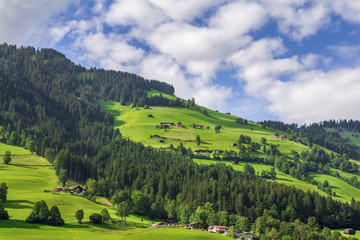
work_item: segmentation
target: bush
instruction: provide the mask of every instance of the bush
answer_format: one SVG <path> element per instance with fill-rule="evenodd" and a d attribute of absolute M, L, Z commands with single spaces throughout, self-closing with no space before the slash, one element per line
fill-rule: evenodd
<path fill-rule="evenodd" d="M 102 218 L 101 214 L 97 213 L 94 213 L 90 215 L 89 218 L 90 221 L 95 224 L 101 224 L 102 222 Z"/>
<path fill-rule="evenodd" d="M 12 159 L 11 156 L 11 152 L 10 151 L 6 151 L 4 155 L 3 156 L 3 161 L 5 164 L 9 164 L 10 163 Z"/>
<path fill-rule="evenodd" d="M 110 220 L 110 215 L 106 208 L 104 208 L 103 210 L 102 208 L 101 214 L 104 222 L 108 222 L 106 221 Z"/>
<path fill-rule="evenodd" d="M 9 217 L 8 213 L 1 204 L 0 206 L 0 219 L 6 220 L 10 218 Z"/>

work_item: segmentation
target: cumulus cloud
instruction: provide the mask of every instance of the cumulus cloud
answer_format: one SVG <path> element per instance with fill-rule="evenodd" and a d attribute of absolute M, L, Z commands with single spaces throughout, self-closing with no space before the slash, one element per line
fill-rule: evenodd
<path fill-rule="evenodd" d="M 51 36 L 48 30 L 49 24 L 54 16 L 66 10 L 71 3 L 77 3 L 77 1 L 67 0 L 62 1 L 42 0 L 29 0 L 25 1 L 17 0 L 4 0 L 0 2 L 0 41 L 16 44 L 37 44 L 43 42 L 52 41 Z M 53 33 L 57 39 L 63 37 L 64 33 L 59 31 Z"/>
<path fill-rule="evenodd" d="M 329 23 L 331 19 L 329 14 L 330 10 L 325 2 L 320 1 L 307 4 L 304 4 L 305 1 L 285 1 L 280 0 L 276 1 L 267 1 L 264 3 L 268 6 L 269 14 L 276 19 L 279 27 L 279 29 L 282 33 L 290 35 L 293 39 L 297 40 L 301 40 L 314 34 L 321 28 L 325 25 Z"/>
<path fill-rule="evenodd" d="M 337 55 L 342 58 L 352 58 L 358 56 L 358 55 L 360 51 L 360 45 L 347 45 L 344 44 L 340 45 L 334 45 L 327 47 L 331 50 Z"/>
<path fill-rule="evenodd" d="M 287 82 L 275 81 L 268 92 L 268 98 L 271 102 L 270 111 L 281 118 L 283 121 L 292 122 L 308 123 L 331 119 L 359 119 L 358 110 L 358 104 L 360 100 L 360 96 L 358 93 L 360 90 L 359 76 L 360 72 L 360 68 L 342 68 L 344 69 L 335 70 L 327 72 L 317 71 L 302 72 L 295 76 L 293 81 Z"/>
<path fill-rule="evenodd" d="M 163 12 L 159 9 L 154 7 L 150 2 L 141 0 L 130 0 L 132 1 L 124 0 L 119 0 L 112 4 L 109 11 L 105 15 L 105 19 L 107 24 L 114 25 L 121 25 L 125 26 L 130 25 L 130 26 L 134 25 L 138 25 L 144 28 L 152 28 L 165 20 Z"/>

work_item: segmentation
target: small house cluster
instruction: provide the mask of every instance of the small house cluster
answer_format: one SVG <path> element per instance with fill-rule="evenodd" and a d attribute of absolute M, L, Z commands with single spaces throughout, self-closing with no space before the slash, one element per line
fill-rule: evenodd
<path fill-rule="evenodd" d="M 273 134 L 272 136 L 279 139 L 280 140 L 285 140 L 287 136 L 285 135 L 281 135 L 281 136 L 277 133 Z"/>
<path fill-rule="evenodd" d="M 65 192 L 73 194 L 82 195 L 84 194 L 85 196 L 87 193 L 87 189 L 85 189 L 78 185 L 79 186 L 73 186 L 68 188 L 62 187 L 56 187 L 55 192 Z"/>
<path fill-rule="evenodd" d="M 178 222 L 173 219 L 168 219 L 166 220 L 165 220 L 157 225 L 159 226 L 157 227 L 176 227 L 178 226 Z"/>

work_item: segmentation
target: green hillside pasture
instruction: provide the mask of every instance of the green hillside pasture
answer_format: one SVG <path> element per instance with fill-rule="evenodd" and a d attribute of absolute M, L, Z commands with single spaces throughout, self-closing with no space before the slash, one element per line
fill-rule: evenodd
<path fill-rule="evenodd" d="M 315 186 L 309 183 L 301 181 L 276 169 L 275 170 L 276 174 L 276 178 L 275 181 L 279 183 L 283 183 L 289 185 L 290 185 L 303 190 L 306 191 L 308 190 L 312 192 L 314 191 L 319 192 L 319 193 L 324 196 L 328 196 L 325 192 L 321 191 Z M 198 159 L 194 159 L 195 162 L 199 164 L 218 164 L 223 163 L 229 166 L 230 166 L 234 167 L 232 168 L 239 171 L 243 171 L 245 163 L 247 162 L 241 162 L 240 161 L 238 165 L 232 165 L 232 161 L 218 161 L 212 160 Z M 265 170 L 269 171 L 274 166 L 262 164 L 257 163 L 247 163 L 251 165 L 252 165 L 256 173 L 257 174 L 261 174 L 261 170 Z"/>
<path fill-rule="evenodd" d="M 164 107 L 151 107 L 150 109 L 138 108 L 132 108 L 128 106 L 122 106 L 118 103 L 110 101 L 102 102 L 102 106 L 109 111 L 115 116 L 115 127 L 119 129 L 123 136 L 142 143 L 148 145 L 159 148 L 164 148 L 169 147 L 171 143 L 176 147 L 182 142 L 186 148 L 209 150 L 237 150 L 237 148 L 232 146 L 236 142 L 241 134 L 247 135 L 251 137 L 252 141 L 259 142 L 262 137 L 266 138 L 268 143 L 279 145 L 279 150 L 284 153 L 290 153 L 292 149 L 301 152 L 309 148 L 301 144 L 286 140 L 282 141 L 272 137 L 273 131 L 268 129 L 264 129 L 259 125 L 250 123 L 246 125 L 235 123 L 236 116 L 227 115 L 214 111 L 208 109 L 209 117 L 198 111 L 186 108 Z M 184 125 L 183 129 L 172 126 L 167 130 L 155 127 L 160 125 L 159 122 L 172 122 L 176 123 L 180 122 Z M 158 139 L 150 138 L 150 135 L 158 135 L 164 139 L 165 143 L 160 143 Z M 199 147 L 195 144 L 195 139 L 198 134 L 201 139 L 201 143 Z M 204 126 L 204 129 L 195 129 L 192 127 L 193 123 Z M 215 126 L 222 125 L 221 133 L 215 133 Z M 147 118 L 151 114 L 154 118 Z"/>
<path fill-rule="evenodd" d="M 196 240 L 208 240 L 229 239 L 229 237 L 218 234 L 192 230 L 188 230 L 183 228 L 137 228 L 122 230 L 114 229 L 110 226 L 104 225 L 95 226 L 91 224 L 76 224 L 72 225 L 66 224 L 62 227 L 54 227 L 42 225 L 21 223 L 11 220 L 7 221 L 2 221 L 0 225 L 0 239 L 12 239 L 16 240 L 21 239 L 47 240 L 52 239 L 62 239 L 66 240 L 71 239 L 77 240 L 82 239 L 86 240 L 90 239 L 109 240 L 115 239 L 124 240 L 166 240 L 170 239 L 175 240 L 185 240 L 189 239 Z"/>
<path fill-rule="evenodd" d="M 357 201 L 359 201 L 360 199 L 360 189 L 358 189 L 343 181 L 335 177 L 329 176 L 331 175 L 327 175 L 316 173 L 311 173 L 310 175 L 309 173 L 309 178 L 317 181 L 323 183 L 326 179 L 329 183 L 329 185 L 334 193 L 335 190 L 337 196 L 334 198 L 344 201 L 351 202 L 351 198 L 353 198 Z M 344 172 L 340 172 L 341 175 L 344 175 Z"/>
<path fill-rule="evenodd" d="M 352 144 L 357 145 L 355 146 L 360 146 L 360 133 L 356 132 L 346 131 L 342 131 L 344 132 L 339 132 L 340 136 L 346 139 L 349 138 Z"/>
<path fill-rule="evenodd" d="M 341 132 L 334 128 L 326 128 L 326 131 L 331 132 L 338 132 L 342 138 L 346 139 L 349 138 L 350 142 L 355 145 L 358 146 L 360 146 L 360 133 L 358 132 L 354 132 L 346 130 L 342 131 Z"/>
<path fill-rule="evenodd" d="M 1 143 L 0 144 L 0 155 L 4 155 L 5 153 L 5 151 L 10 151 L 12 155 L 27 155 L 31 154 L 29 150 L 20 147 L 7 144 Z M 2 162 L 2 157 L 1 160 Z"/>
<path fill-rule="evenodd" d="M 205 231 L 190 230 L 182 228 L 157 228 L 150 231 L 145 231 L 137 233 L 139 234 L 133 235 L 129 235 L 121 239 L 132 240 L 154 240 L 161 239 L 182 240 L 189 240 L 187 239 L 196 240 L 206 240 L 231 239 L 227 236 L 225 236 L 220 234 L 204 232 Z"/>
<path fill-rule="evenodd" d="M 152 90 L 147 92 L 148 97 L 156 96 L 160 96 L 160 94 L 165 98 L 167 98 L 171 100 L 176 100 L 177 98 L 168 94 L 160 92 L 160 91 L 153 89 Z"/>

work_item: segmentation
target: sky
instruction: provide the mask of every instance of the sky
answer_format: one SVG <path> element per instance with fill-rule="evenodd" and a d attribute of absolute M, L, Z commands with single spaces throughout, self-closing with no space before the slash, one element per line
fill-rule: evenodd
<path fill-rule="evenodd" d="M 354 0 L 240 0 L 236 1 L 216 0 L 95 0 L 91 1 L 79 0 L 0 0 L 0 43 L 33 46 L 37 48 L 53 48 L 63 53 L 74 62 L 88 68 L 93 67 L 123 71 L 135 73 L 148 79 L 154 79 L 170 83 L 175 87 L 175 95 L 184 99 L 195 98 L 196 103 L 222 112 L 226 112 L 255 121 L 268 120 L 278 120 L 289 123 L 309 123 L 332 119 L 360 119 L 359 105 L 360 101 L 360 1 Z"/>

